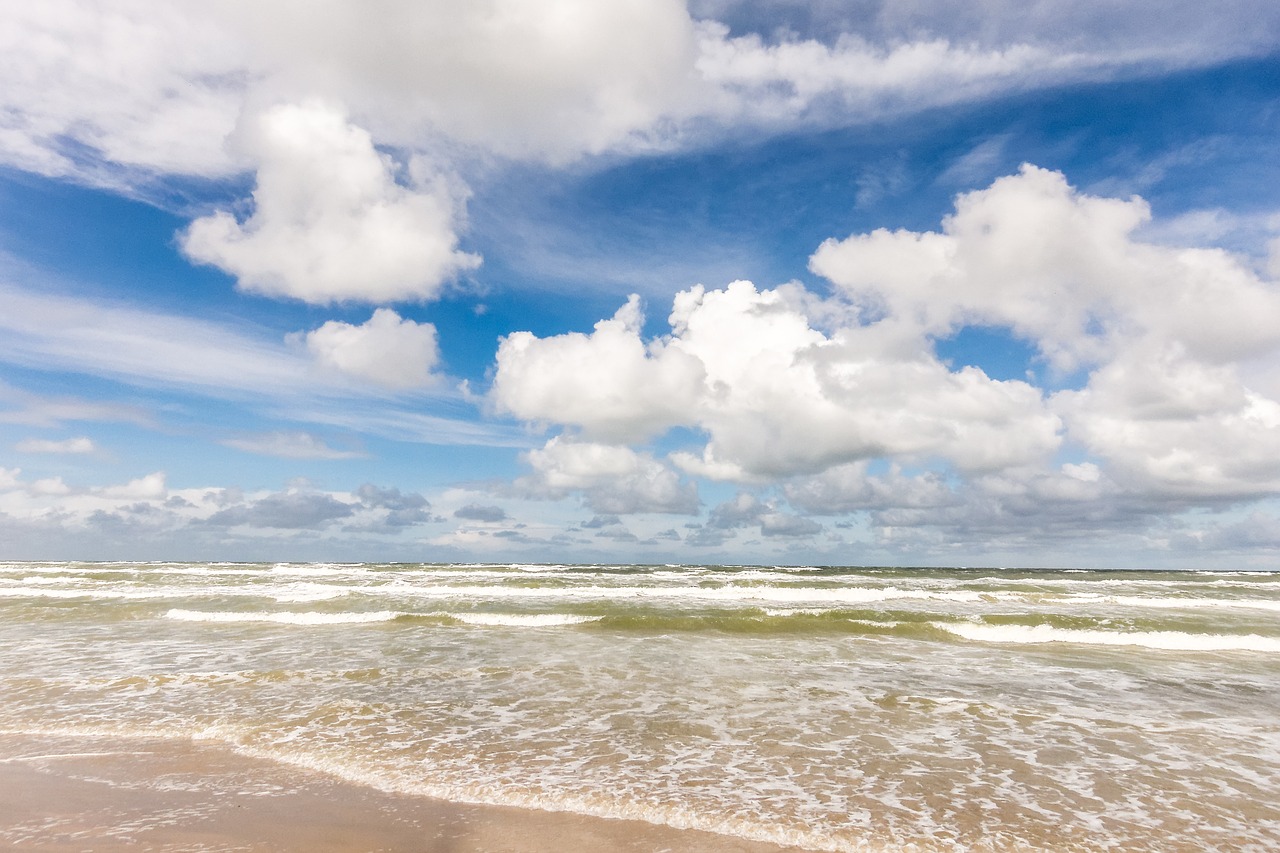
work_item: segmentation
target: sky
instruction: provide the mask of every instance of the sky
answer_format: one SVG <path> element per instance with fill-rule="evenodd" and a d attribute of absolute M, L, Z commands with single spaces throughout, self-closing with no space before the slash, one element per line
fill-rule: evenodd
<path fill-rule="evenodd" d="M 0 20 L 0 559 L 458 561 L 1118 567 L 1274 569 L 1280 566 L 1280 6 L 1269 0 L 1114 2 L 1107 0 L 852 0 L 253 0 L 48 0 L 5 4 Z"/>

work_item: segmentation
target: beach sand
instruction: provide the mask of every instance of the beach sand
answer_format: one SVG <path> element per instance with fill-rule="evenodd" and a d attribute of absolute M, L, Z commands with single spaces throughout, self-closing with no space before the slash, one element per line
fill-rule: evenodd
<path fill-rule="evenodd" d="M 576 851 L 689 851 L 693 853 L 778 853 L 798 850 L 703 832 L 676 829 L 637 821 L 604 819 L 496 806 L 477 806 L 373 790 L 320 773 L 239 754 L 216 743 L 158 739 L 4 735 L 0 737 L 0 848 L 27 851 L 184 851 L 296 851 L 304 853 L 350 853 L 372 851 L 414 851 L 418 853 L 572 853 Z"/>

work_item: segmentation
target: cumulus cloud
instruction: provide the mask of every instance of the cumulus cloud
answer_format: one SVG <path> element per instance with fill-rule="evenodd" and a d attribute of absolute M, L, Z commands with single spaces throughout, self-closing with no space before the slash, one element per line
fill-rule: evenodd
<path fill-rule="evenodd" d="M 102 491 L 103 496 L 117 499 L 140 500 L 160 500 L 167 496 L 166 477 L 165 472 L 154 472 L 143 477 L 138 478 L 121 485 L 105 487 Z"/>
<path fill-rule="evenodd" d="M 417 493 L 403 493 L 399 488 L 381 488 L 366 482 L 354 492 L 361 504 L 368 508 L 381 511 L 380 525 L 394 529 L 442 520 L 431 512 L 431 504 L 424 495 Z"/>
<path fill-rule="evenodd" d="M 505 521 L 508 517 L 504 509 L 497 506 L 487 505 L 469 504 L 454 511 L 453 516 L 458 519 L 491 523 Z"/>
<path fill-rule="evenodd" d="M 34 559 L 69 559 L 88 546 L 120 559 L 160 559 L 176 550 L 193 559 L 263 559 L 264 551 L 281 559 L 335 559 L 339 553 L 350 559 L 371 559 L 371 548 L 386 557 L 405 558 L 393 545 L 419 526 L 444 520 L 430 513 L 430 503 L 420 494 L 366 484 L 353 492 L 317 492 L 305 487 L 248 493 L 235 488 L 169 489 L 161 471 L 125 483 L 73 488 L 55 477 L 24 483 L 20 471 L 0 469 L 0 529 L 12 551 Z"/>
<path fill-rule="evenodd" d="M 1234 366 L 1207 364 L 1190 357 L 1177 342 L 1138 344 L 1093 374 L 1085 389 L 1058 393 L 1055 402 L 1067 421 L 1070 436 L 1108 463 L 1115 477 L 1139 490 L 1159 489 L 1171 495 L 1228 498 L 1266 495 L 1280 491 L 1280 402 L 1246 387 Z"/>
<path fill-rule="evenodd" d="M 811 326 L 798 293 L 785 289 L 758 291 L 751 282 L 740 281 L 713 292 L 699 286 L 677 295 L 670 318 L 671 336 L 645 346 L 638 326 L 605 321 L 592 336 L 566 335 L 541 340 L 522 332 L 518 350 L 500 348 L 493 393 L 498 405 L 527 419 L 572 424 L 588 434 L 643 435 L 681 424 L 697 424 L 711 436 L 701 455 L 681 452 L 671 458 L 688 472 L 719 479 L 751 480 L 818 471 L 835 464 L 888 455 L 920 457 L 941 453 L 965 469 L 979 470 L 1034 461 L 1057 448 L 1058 418 L 1045 409 L 1039 392 L 1023 382 L 996 382 L 973 368 L 952 372 L 925 348 L 893 348 L 875 328 L 849 327 L 830 337 Z M 623 388 L 645 389 L 615 406 L 604 395 Z"/>
<path fill-rule="evenodd" d="M 253 195 L 254 212 L 243 222 L 225 210 L 195 220 L 181 236 L 182 250 L 194 261 L 215 265 L 236 276 L 242 288 L 267 295 L 289 297 L 317 304 L 346 301 L 381 302 L 430 299 L 455 273 L 477 266 L 479 257 L 458 250 L 455 223 L 458 203 L 445 179 L 426 173 L 425 167 L 409 169 L 408 184 L 398 182 L 395 161 L 375 148 L 369 132 L 348 122 L 340 109 L 315 100 L 270 108 L 249 125 L 240 142 L 248 157 L 257 163 L 257 183 Z"/>
<path fill-rule="evenodd" d="M 575 492 L 582 493 L 588 508 L 601 515 L 618 515 L 634 513 L 665 513 L 686 514 L 696 512 L 699 504 L 696 488 L 692 483 L 682 481 L 677 473 L 652 457 L 626 447 L 574 440 L 562 435 L 549 440 L 542 448 L 529 451 L 523 457 L 532 469 L 532 474 L 516 481 L 517 489 L 531 497 L 560 498 Z"/>
<path fill-rule="evenodd" d="M 416 493 L 403 493 L 399 488 L 382 488 L 370 483 L 366 483 L 360 486 L 355 493 L 361 503 L 371 507 L 398 510 L 429 508 L 430 504 L 423 495 Z"/>
<path fill-rule="evenodd" d="M 871 475 L 867 461 L 862 461 L 833 467 L 816 475 L 792 480 L 784 489 L 788 502 L 814 514 L 840 514 L 885 508 L 940 508 L 955 505 L 958 499 L 945 477 L 935 472 L 907 475 L 897 464 L 881 475 Z"/>
<path fill-rule="evenodd" d="M 767 291 L 740 280 L 719 291 L 698 286 L 675 296 L 669 335 L 645 342 L 635 300 L 589 335 L 511 335 L 499 353 L 492 394 L 498 407 L 531 421 L 564 424 L 591 435 L 633 438 L 691 424 L 708 436 L 702 450 L 673 452 L 671 459 L 688 473 L 719 479 L 762 482 L 808 476 L 791 485 L 793 497 L 808 508 L 947 505 L 949 488 L 939 478 L 865 477 L 864 463 L 879 458 L 916 469 L 939 460 L 968 478 L 1043 472 L 1056 452 L 1070 446 L 1087 454 L 1122 489 L 1174 498 L 1224 499 L 1280 493 L 1280 405 L 1271 386 L 1251 387 L 1241 365 L 1264 363 L 1280 348 L 1280 288 L 1223 250 L 1173 247 L 1143 242 L 1135 233 L 1151 216 L 1145 201 L 1090 196 L 1073 189 L 1062 174 L 1028 166 L 983 190 L 962 194 L 939 232 L 878 231 L 825 241 L 811 258 L 811 268 L 834 283 L 837 294 L 825 302 L 793 284 Z M 949 367 L 938 358 L 934 343 L 969 326 L 1001 328 L 1031 345 L 1061 380 L 1076 370 L 1083 380 L 1052 392 L 1022 381 L 996 381 L 974 366 Z M 635 387 L 638 393 L 614 401 L 614 389 Z"/>
<path fill-rule="evenodd" d="M 527 420 L 555 421 L 580 426 L 589 437 L 613 441 L 637 440 L 680 423 L 693 422 L 687 403 L 698 394 L 706 375 L 700 363 L 681 350 L 665 346 L 664 341 L 643 342 L 641 335 L 643 320 L 638 296 L 633 295 L 612 319 L 599 321 L 590 335 L 572 333 L 542 340 L 527 332 L 515 332 L 501 341 L 496 358 L 498 366 L 490 396 L 498 409 Z"/>
<path fill-rule="evenodd" d="M 1073 189 L 1062 174 L 1026 166 L 1016 175 L 998 179 L 990 188 L 962 195 L 940 232 L 879 231 L 825 242 L 811 258 L 812 270 L 830 279 L 877 324 L 909 338 L 943 337 L 968 324 L 1004 327 L 1030 343 L 1061 372 L 1083 368 L 1090 373 L 1085 387 L 1057 392 L 1050 400 L 1051 410 L 1063 419 L 1067 435 L 1110 464 L 1115 475 L 1135 488 L 1214 496 L 1257 494 L 1280 490 L 1278 402 L 1243 383 L 1240 364 L 1280 348 L 1280 289 L 1223 250 L 1170 247 L 1145 243 L 1133 233 L 1151 217 L 1147 204 L 1137 197 L 1124 200 L 1089 196 Z"/>
<path fill-rule="evenodd" d="M 238 504 L 219 511 L 208 517 L 205 523 L 212 526 L 288 529 L 306 529 L 318 527 L 335 520 L 350 517 L 355 511 L 352 505 L 326 494 L 299 492 L 283 492 L 269 495 L 249 503 Z"/>
<path fill-rule="evenodd" d="M 715 547 L 723 545 L 733 537 L 734 531 L 756 526 L 762 536 L 782 538 L 812 538 L 823 531 L 822 525 L 814 520 L 782 509 L 774 502 L 767 502 L 748 492 L 739 492 L 735 497 L 718 505 L 711 510 L 705 523 L 694 528 L 688 540 L 690 544 L 701 547 Z"/>
<path fill-rule="evenodd" d="M 760 520 L 762 535 L 769 537 L 785 537 L 789 538 L 812 537 L 822 532 L 823 528 L 821 524 L 813 520 L 796 514 L 781 512 L 771 512 L 763 515 Z"/>
<path fill-rule="evenodd" d="M 384 387 L 399 390 L 425 387 L 433 384 L 436 378 L 432 372 L 440 357 L 435 325 L 404 319 L 391 309 L 379 308 L 367 322 L 358 326 L 338 321 L 330 321 L 305 336 L 306 346 L 319 363 L 345 374 Z"/>
<path fill-rule="evenodd" d="M 19 452 L 26 453 L 57 454 L 86 454 L 94 452 L 97 448 L 92 440 L 86 437 L 77 437 L 63 440 L 35 439 L 26 439 L 17 443 L 14 448 Z"/>
<path fill-rule="evenodd" d="M 711 528 L 722 530 L 732 530 L 758 523 L 763 513 L 769 508 L 755 496 L 747 492 L 739 492 L 734 498 L 718 505 L 711 511 L 705 526 Z"/>
<path fill-rule="evenodd" d="M 955 213 L 944 220 L 942 232 L 878 231 L 824 242 L 811 258 L 810 269 L 835 283 L 867 313 L 912 331 L 943 337 L 961 325 L 980 324 L 1007 327 L 1036 344 L 1045 357 L 1066 371 L 1113 356 L 1136 335 L 1145 334 L 1179 342 L 1195 356 L 1216 361 L 1240 359 L 1275 345 L 1280 303 L 1274 291 L 1231 255 L 1219 250 L 1169 248 L 1140 242 L 1132 233 L 1150 218 L 1149 206 L 1138 197 L 1125 200 L 1090 196 L 1074 191 L 1062 174 L 1026 165 L 1018 174 L 998 179 L 989 188 L 958 196 Z"/>
<path fill-rule="evenodd" d="M 32 495 L 47 496 L 61 496 L 70 494 L 72 490 L 60 477 L 50 477 L 36 480 L 27 485 L 27 489 Z"/>

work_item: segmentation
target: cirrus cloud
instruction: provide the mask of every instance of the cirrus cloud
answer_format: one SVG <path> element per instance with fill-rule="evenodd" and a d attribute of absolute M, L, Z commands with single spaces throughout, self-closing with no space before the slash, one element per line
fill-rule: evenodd
<path fill-rule="evenodd" d="M 26 439 L 17 443 L 15 449 L 22 453 L 59 454 L 84 454 L 96 452 L 97 448 L 93 441 L 86 437 L 78 437 L 62 440 L 36 439 Z"/>

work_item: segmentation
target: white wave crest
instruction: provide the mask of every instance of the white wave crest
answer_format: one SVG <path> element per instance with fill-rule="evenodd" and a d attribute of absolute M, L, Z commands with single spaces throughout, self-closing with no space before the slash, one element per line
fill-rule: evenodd
<path fill-rule="evenodd" d="M 934 626 L 968 640 L 997 643 L 1026 644 L 1069 643 L 1086 645 L 1133 646 L 1172 651 L 1241 651 L 1280 652 L 1280 638 L 1255 635 L 1192 634 L 1181 632 L 1120 632 L 1056 628 L 1052 626 L 995 625 L 934 622 Z"/>
<path fill-rule="evenodd" d="M 324 625 L 383 622 L 392 620 L 403 614 L 397 611 L 358 612 L 338 613 L 306 612 L 265 612 L 261 613 L 214 611 L 194 611 L 178 609 L 171 609 L 165 614 L 165 618 L 183 621 L 232 623 L 239 622 L 260 622 L 305 625 Z"/>
<path fill-rule="evenodd" d="M 1171 609 L 1231 608 L 1248 609 L 1259 609 L 1280 612 L 1280 601 L 1265 599 L 1219 599 L 1197 598 L 1147 598 L 1136 596 L 1114 596 L 1104 600 L 1126 606 Z"/>
<path fill-rule="evenodd" d="M 480 626 L 541 627 L 549 627 L 573 625 L 598 621 L 603 617 L 566 614 L 501 614 L 479 613 L 451 613 L 442 614 L 468 624 Z"/>
<path fill-rule="evenodd" d="M 757 601 L 790 604 L 859 604 L 902 599 L 935 600 L 971 603 L 994 599 L 996 594 L 965 591 L 938 592 L 887 587 L 881 588 L 857 587 L 786 587 L 731 585 L 718 587 L 624 586 L 511 587 L 466 585 L 415 586 L 411 585 L 388 585 L 370 593 L 428 599 L 441 598 L 608 600 L 627 599 L 669 599 L 741 602 Z"/>
<path fill-rule="evenodd" d="M 66 599 L 84 598 L 93 599 L 133 599 L 137 600 L 176 597 L 180 595 L 190 595 L 191 593 L 166 589 L 145 591 L 141 590 L 71 589 L 59 589 L 43 587 L 0 587 L 0 597 L 11 598 L 43 598 Z"/>

